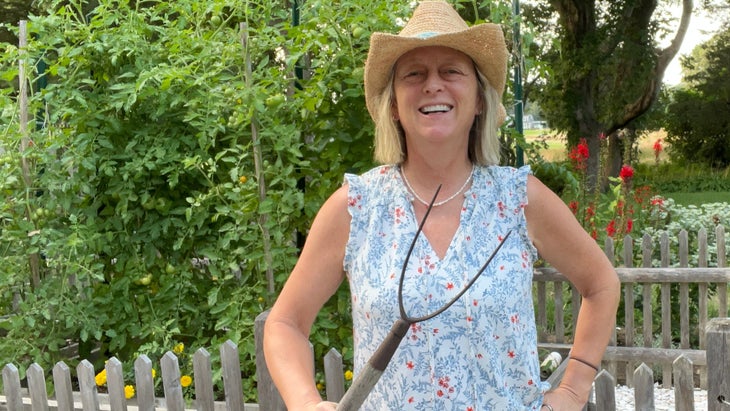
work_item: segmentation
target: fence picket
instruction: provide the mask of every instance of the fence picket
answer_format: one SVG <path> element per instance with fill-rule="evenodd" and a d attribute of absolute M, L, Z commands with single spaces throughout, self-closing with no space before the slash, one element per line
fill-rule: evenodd
<path fill-rule="evenodd" d="M 193 359 L 193 370 L 195 390 L 196 408 L 199 411 L 214 411 L 215 407 L 214 402 L 214 394 L 211 359 L 208 351 L 203 348 L 199 348 L 195 353 Z"/>
<path fill-rule="evenodd" d="M 8 409 L 8 411 L 23 411 L 22 394 L 18 369 L 12 364 L 7 364 L 3 369 L 3 382 L 4 392 Z"/>
<path fill-rule="evenodd" d="M 99 411 L 99 403 L 95 381 L 95 374 L 93 366 L 88 360 L 84 359 L 77 365 L 77 376 L 79 383 L 79 388 L 83 411 Z"/>
<path fill-rule="evenodd" d="M 344 375 L 342 356 L 338 351 L 333 348 L 331 348 L 327 353 L 324 358 L 325 381 L 326 385 L 326 396 L 328 401 L 339 402 L 344 395 L 345 391 L 343 375 Z"/>
<path fill-rule="evenodd" d="M 266 364 L 263 348 L 264 325 L 270 311 L 266 310 L 256 317 L 254 326 L 255 332 L 256 354 L 256 374 L 259 387 L 258 392 L 259 406 L 262 411 L 286 411 L 287 409 L 279 393 L 274 384 Z"/>
<path fill-rule="evenodd" d="M 673 363 L 673 371 L 675 407 L 675 411 L 694 411 L 694 407 L 693 372 L 693 364 L 691 360 L 682 354 Z"/>
<path fill-rule="evenodd" d="M 136 359 L 134 363 L 136 390 L 137 405 L 139 411 L 155 411 L 155 399 L 154 384 L 152 374 L 152 362 L 147 355 L 142 354 Z"/>
<path fill-rule="evenodd" d="M 244 411 L 244 403 L 240 370 L 240 362 L 238 348 L 232 341 L 228 340 L 221 346 L 220 351 L 221 364 L 226 402 L 227 411 Z"/>
<path fill-rule="evenodd" d="M 555 339 L 557 343 L 563 343 L 565 335 L 564 320 L 564 312 L 563 295 L 562 291 L 563 287 L 563 281 L 554 281 L 553 284 L 554 311 L 555 327 Z"/>
<path fill-rule="evenodd" d="M 641 363 L 639 367 L 634 372 L 634 383 L 635 409 L 638 411 L 655 411 L 654 398 L 653 371 L 645 363 Z"/>
<path fill-rule="evenodd" d="M 37 363 L 34 363 L 27 369 L 26 374 L 31 402 L 31 411 L 48 411 L 48 401 L 44 371 Z"/>
<path fill-rule="evenodd" d="M 601 370 L 596 377 L 594 381 L 596 410 L 607 411 L 616 411 L 615 388 L 616 383 L 614 377 L 606 370 Z"/>
<path fill-rule="evenodd" d="M 714 318 L 708 322 L 707 333 L 707 362 L 713 366 L 708 368 L 708 411 L 714 411 L 727 410 L 727 406 L 721 401 L 730 401 L 730 318 Z"/>
<path fill-rule="evenodd" d="M 111 357 L 106 363 L 105 367 L 107 374 L 107 387 L 109 398 L 109 402 L 111 411 L 126 411 L 127 407 L 124 389 L 125 386 L 123 373 L 122 364 L 116 357 Z"/>
<path fill-rule="evenodd" d="M 723 225 L 718 225 L 715 230 L 716 234 L 717 266 L 720 267 L 726 267 L 726 254 L 725 229 Z M 719 308 L 719 317 L 724 317 L 728 316 L 728 300 L 727 296 L 728 292 L 727 287 L 723 287 L 718 290 Z"/>
<path fill-rule="evenodd" d="M 164 394 L 166 407 L 170 411 L 184 411 L 185 407 L 182 389 L 180 382 L 181 373 L 179 367 L 178 358 L 171 351 L 167 351 L 160 360 Z"/>
<path fill-rule="evenodd" d="M 73 388 L 71 378 L 70 368 L 62 361 L 54 366 L 52 371 L 54 388 L 58 411 L 74 411 Z"/>

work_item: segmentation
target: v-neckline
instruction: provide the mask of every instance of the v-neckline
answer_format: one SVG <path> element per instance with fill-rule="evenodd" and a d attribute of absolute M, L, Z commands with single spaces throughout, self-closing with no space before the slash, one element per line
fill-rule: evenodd
<path fill-rule="evenodd" d="M 437 263 L 447 260 L 449 256 L 453 253 L 457 242 L 461 238 L 464 227 L 464 219 L 470 202 L 468 198 L 471 195 L 477 175 L 476 170 L 472 180 L 472 186 L 464 192 L 463 199 L 459 207 L 459 211 L 458 224 L 443 255 L 439 255 L 430 238 L 425 232 L 420 232 L 418 241 L 425 241 L 428 252 L 433 255 Z M 412 196 L 405 184 L 403 177 L 400 172 L 400 166 L 397 171 L 399 181 L 402 189 L 412 217 L 413 230 L 414 234 L 418 229 L 418 227 L 421 222 L 418 218 Z"/>

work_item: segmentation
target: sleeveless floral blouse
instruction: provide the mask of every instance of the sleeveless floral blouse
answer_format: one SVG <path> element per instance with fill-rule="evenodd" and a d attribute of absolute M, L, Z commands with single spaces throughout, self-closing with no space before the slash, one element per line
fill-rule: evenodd
<path fill-rule="evenodd" d="M 404 305 L 409 317 L 420 317 L 436 310 L 455 296 L 478 271 L 502 239 L 511 231 L 510 236 L 480 278 L 453 306 L 433 319 L 412 325 L 381 378 L 363 405 L 362 410 L 382 411 L 391 410 L 451 410 L 472 411 L 539 410 L 543 396 L 549 385 L 541 381 L 537 348 L 537 338 L 532 299 L 532 267 L 537 253 L 527 235 L 524 207 L 527 203 L 526 187 L 529 168 L 494 167 L 476 167 L 471 189 L 465 193 L 459 226 L 443 259 L 438 258 L 424 235 L 420 235 L 410 259 L 404 281 Z M 386 336 L 399 315 L 397 292 L 402 265 L 418 225 L 411 202 L 411 196 L 402 180 L 398 166 L 380 166 L 360 176 L 348 174 L 344 177 L 349 185 L 348 208 L 352 217 L 344 264 L 350 283 L 354 332 L 354 359 L 356 375 Z"/>

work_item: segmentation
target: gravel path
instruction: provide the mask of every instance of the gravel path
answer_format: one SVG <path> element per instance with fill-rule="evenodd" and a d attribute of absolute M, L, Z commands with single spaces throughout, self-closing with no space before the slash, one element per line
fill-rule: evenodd
<path fill-rule="evenodd" d="M 671 389 L 664 389 L 655 384 L 654 391 L 655 411 L 675 411 L 674 391 Z M 620 385 L 616 387 L 616 411 L 634 411 L 634 389 Z M 707 410 L 707 391 L 696 389 L 694 393 L 695 407 L 696 411 Z"/>

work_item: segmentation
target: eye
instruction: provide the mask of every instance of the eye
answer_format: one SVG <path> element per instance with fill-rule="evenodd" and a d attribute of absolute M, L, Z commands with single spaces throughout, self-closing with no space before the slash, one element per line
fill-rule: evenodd
<path fill-rule="evenodd" d="M 442 71 L 443 75 L 450 78 L 464 75 L 464 71 L 458 68 L 447 68 Z"/>

